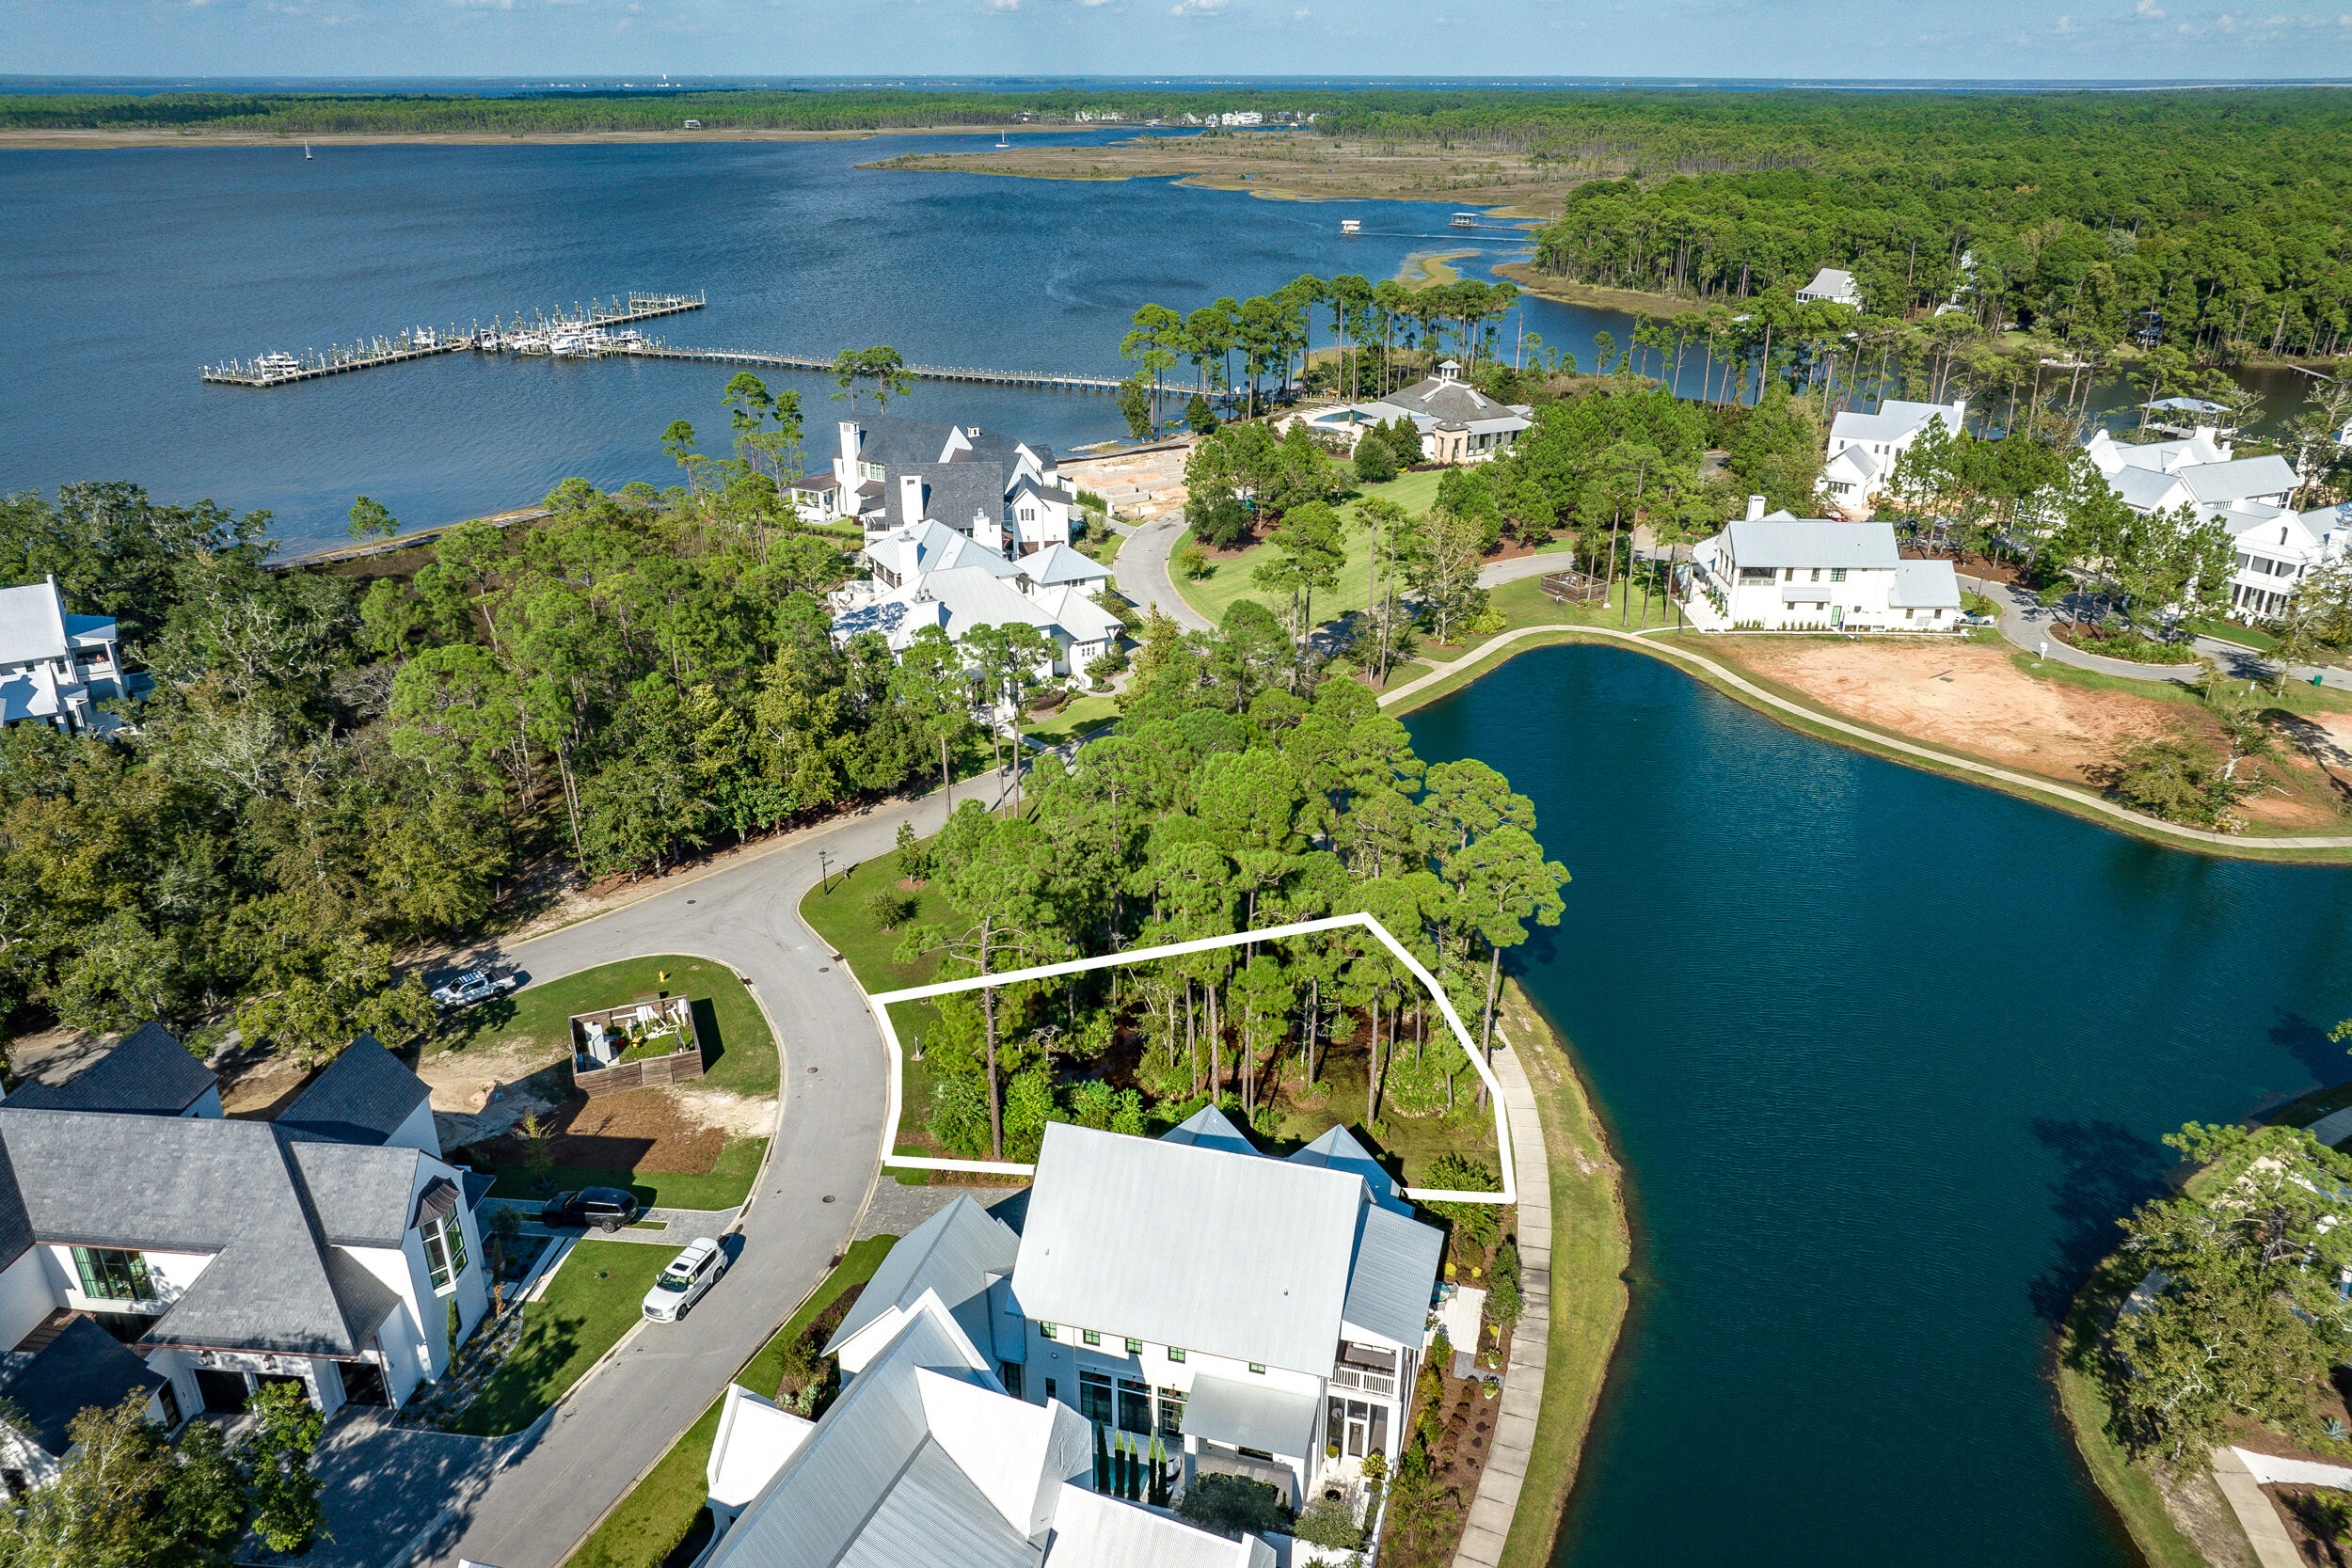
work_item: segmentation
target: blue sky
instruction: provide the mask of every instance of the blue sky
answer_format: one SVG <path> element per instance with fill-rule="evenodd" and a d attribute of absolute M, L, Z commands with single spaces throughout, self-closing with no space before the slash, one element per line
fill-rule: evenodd
<path fill-rule="evenodd" d="M 0 45 L 0 72 L 127 75 L 572 75 L 903 73 L 1139 74 L 1528 74 L 1739 77 L 2270 79 L 2352 76 L 2352 0 L 2331 0 L 2328 8 L 2220 8 L 2178 0 L 1679 0 L 1639 6 L 1582 0 L 11 0 Z"/>

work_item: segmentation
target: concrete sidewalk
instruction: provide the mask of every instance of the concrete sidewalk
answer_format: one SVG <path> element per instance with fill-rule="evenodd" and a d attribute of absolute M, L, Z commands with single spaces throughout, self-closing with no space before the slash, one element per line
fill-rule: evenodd
<path fill-rule="evenodd" d="M 1548 1154 L 1532 1085 L 1508 1043 L 1498 1048 L 1493 1061 L 1510 1130 L 1518 1198 L 1516 1232 L 1520 1259 L 1523 1312 L 1512 1332 L 1511 1352 L 1490 1452 L 1454 1560 L 1454 1568 L 1493 1568 L 1500 1560 L 1520 1500 L 1543 1404 L 1549 1315 L 1549 1262 L 1552 1238 Z"/>
<path fill-rule="evenodd" d="M 2169 681 L 2183 685 L 2196 685 L 2202 673 L 2200 664 L 2156 665 L 2102 657 L 2067 645 L 2050 632 L 2050 623 L 2059 617 L 2057 608 L 2046 609 L 2027 591 L 1993 580 L 1961 577 L 1962 587 L 1993 598 L 1998 608 L 1997 624 L 2004 637 L 2019 648 L 2061 664 L 2124 678 Z M 2196 653 L 2212 659 L 2232 677 L 2265 682 L 2275 679 L 2277 666 L 2257 649 L 2200 634 L 2191 640 Z M 2335 667 L 2292 666 L 2289 678 L 2307 685 L 2317 674 L 2323 687 L 2352 691 L 2352 673 Z"/>

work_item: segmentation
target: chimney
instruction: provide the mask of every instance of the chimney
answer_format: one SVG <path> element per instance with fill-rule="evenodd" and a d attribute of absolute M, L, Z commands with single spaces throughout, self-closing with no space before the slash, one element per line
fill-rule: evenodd
<path fill-rule="evenodd" d="M 910 525 L 922 521 L 924 515 L 923 484 L 919 476 L 909 474 L 900 476 L 899 486 L 903 523 Z M 844 429 L 854 429 L 852 425 Z"/>
<path fill-rule="evenodd" d="M 1764 517 L 1767 503 L 1764 495 L 1752 495 L 1747 499 L 1746 520 L 1760 520 Z"/>
<path fill-rule="evenodd" d="M 839 453 L 844 464 L 855 465 L 861 441 L 861 427 L 853 420 L 843 420 L 838 423 Z M 848 477 L 854 481 L 854 471 Z"/>

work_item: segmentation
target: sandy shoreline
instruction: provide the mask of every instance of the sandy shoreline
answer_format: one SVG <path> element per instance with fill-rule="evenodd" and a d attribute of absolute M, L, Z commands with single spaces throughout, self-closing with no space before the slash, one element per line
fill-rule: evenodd
<path fill-rule="evenodd" d="M 1056 125 L 949 125 L 826 131 L 749 128 L 563 133 L 357 133 L 323 134 L 141 128 L 125 130 L 0 130 L 0 150 L 102 150 L 167 147 L 182 148 L 429 145 L 532 145 L 864 140 L 894 135 L 969 135 L 1068 132 L 1073 127 Z"/>

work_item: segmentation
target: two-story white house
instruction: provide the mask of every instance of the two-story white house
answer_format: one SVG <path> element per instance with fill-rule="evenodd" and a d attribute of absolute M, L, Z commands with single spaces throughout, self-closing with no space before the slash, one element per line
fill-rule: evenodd
<path fill-rule="evenodd" d="M 1851 271 L 1821 266 L 1808 283 L 1794 293 L 1797 303 L 1827 302 L 1846 306 L 1859 310 L 1864 303 Z"/>
<path fill-rule="evenodd" d="M 0 1105 L 0 1392 L 28 1418 L 3 1464 L 24 1484 L 45 1481 L 67 1452 L 54 1443 L 76 1411 L 147 1387 L 150 1414 L 168 1428 L 199 1410 L 240 1410 L 260 1384 L 295 1382 L 326 1413 L 348 1402 L 396 1406 L 448 1368 L 454 1342 L 469 1333 L 488 1305 L 475 1207 L 491 1181 L 442 1160 L 425 1086 L 371 1037 L 360 1037 L 272 1121 L 223 1118 L 214 1076 L 159 1025 L 147 1025 L 68 1084 L 22 1085 Z"/>
<path fill-rule="evenodd" d="M 2297 582 L 2326 562 L 2343 556 L 2352 546 L 2352 503 L 2296 514 L 2279 507 L 2242 503 L 2210 512 L 2233 535 L 2234 560 L 2231 596 L 2233 610 L 2255 620 L 2275 617 L 2286 609 Z"/>
<path fill-rule="evenodd" d="M 1061 484 L 1052 448 L 970 426 L 898 419 L 839 421 L 837 449 L 826 471 L 797 480 L 791 487 L 798 514 L 811 524 L 855 517 L 870 537 L 933 520 L 1003 556 L 1019 557 L 1071 539 L 1082 521 L 1076 494 Z"/>
<path fill-rule="evenodd" d="M 1875 412 L 1842 411 L 1836 416 L 1828 441 L 1823 471 L 1815 487 L 1844 516 L 1860 519 L 1868 517 L 1879 496 L 1887 489 L 1899 459 L 1938 422 L 1949 436 L 1965 429 L 1966 400 L 1963 399 L 1945 405 L 1886 399 Z"/>
<path fill-rule="evenodd" d="M 2292 465 L 2276 453 L 2249 459 L 2233 458 L 2233 443 L 2212 426 L 2199 426 L 2180 439 L 2137 444 L 2118 442 L 2104 428 L 2088 438 L 2084 449 L 2120 499 L 2142 515 L 2185 508 L 2199 518 L 2217 523 L 2232 536 L 2235 559 L 2229 591 L 2234 611 L 2257 619 L 2274 616 L 2285 608 L 2296 582 L 2323 562 L 2344 549 L 2347 537 L 2344 507 L 2297 514 L 2288 509 L 2300 482 Z"/>
<path fill-rule="evenodd" d="M 1266 1157 L 1213 1107 L 1152 1141 L 1057 1124 L 1048 1128 L 1020 1235 L 966 1200 L 900 1242 L 829 1346 L 850 1370 L 920 1295 L 937 1293 L 1019 1398 L 1073 1407 L 1096 1432 L 1100 1449 L 1162 1474 L 1174 1494 L 1199 1473 L 1229 1473 L 1269 1483 L 1294 1508 L 1327 1483 L 1353 1490 L 1366 1454 L 1397 1459 L 1440 1260 L 1443 1233 L 1419 1221 L 1378 1163 L 1339 1128 L 1286 1161 Z"/>
<path fill-rule="evenodd" d="M 1951 562 L 1902 560 L 1890 523 L 1797 518 L 1785 511 L 1765 515 L 1763 497 L 1752 497 L 1746 515 L 1693 547 L 1692 559 L 1678 576 L 1692 624 L 1703 630 L 1951 631 L 1959 626 L 1960 592 Z"/>
<path fill-rule="evenodd" d="M 69 613 L 53 574 L 42 582 L 0 589 L 0 724 L 38 722 L 70 734 L 111 734 L 123 727 L 121 719 L 97 709 L 96 703 L 128 696 L 132 689 L 121 661 L 118 626 L 114 619 Z"/>
<path fill-rule="evenodd" d="M 864 632 L 880 632 L 895 652 L 902 652 L 923 626 L 937 626 L 955 642 L 976 626 L 1025 623 L 1037 628 L 1053 649 L 1046 673 L 1065 677 L 1078 673 L 1115 644 L 1123 626 L 1100 600 L 1111 578 L 1107 569 L 1064 542 L 1016 558 L 930 519 L 869 538 L 864 551 L 869 577 L 833 594 L 833 636 L 837 643 Z"/>

